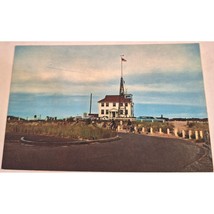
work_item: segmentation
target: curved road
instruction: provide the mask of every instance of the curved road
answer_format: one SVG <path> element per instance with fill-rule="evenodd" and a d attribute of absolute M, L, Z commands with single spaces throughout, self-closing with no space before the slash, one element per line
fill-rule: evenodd
<path fill-rule="evenodd" d="M 90 171 L 128 172 L 177 172 L 185 171 L 185 168 L 192 163 L 197 160 L 205 154 L 204 150 L 193 143 L 180 139 L 163 138 L 150 136 L 124 133 L 125 134 L 119 134 L 121 138 L 120 140 L 106 143 L 99 143 L 65 146 L 31 146 L 20 143 L 20 139 L 22 135 L 7 135 L 4 150 L 3 161 L 2 168 L 7 169 L 40 170 Z M 29 136 L 25 136 L 26 140 Z"/>

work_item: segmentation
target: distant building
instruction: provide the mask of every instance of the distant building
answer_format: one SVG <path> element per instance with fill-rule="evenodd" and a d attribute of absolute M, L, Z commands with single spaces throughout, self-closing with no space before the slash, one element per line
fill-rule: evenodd
<path fill-rule="evenodd" d="M 131 94 L 126 94 L 124 91 L 124 85 L 123 74 L 122 65 L 123 61 L 127 61 L 122 57 L 121 58 L 121 73 L 120 86 L 119 95 L 106 95 L 104 99 L 98 101 L 98 109 L 99 113 L 98 114 L 100 119 L 104 118 L 106 119 L 127 118 L 133 118 L 134 116 L 134 110 L 133 95 Z"/>
<path fill-rule="evenodd" d="M 10 121 L 24 121 L 25 119 L 19 117 L 13 116 L 7 116 L 7 120 Z"/>

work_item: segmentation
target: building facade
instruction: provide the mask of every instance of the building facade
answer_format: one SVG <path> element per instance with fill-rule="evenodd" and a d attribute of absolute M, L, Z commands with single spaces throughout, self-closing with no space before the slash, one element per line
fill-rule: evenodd
<path fill-rule="evenodd" d="M 132 100 L 132 95 L 130 94 L 128 95 L 122 95 L 124 96 L 118 95 L 106 95 L 105 98 L 99 101 L 98 102 L 99 118 L 113 119 L 116 118 L 129 118 L 134 117 L 134 104 Z"/>

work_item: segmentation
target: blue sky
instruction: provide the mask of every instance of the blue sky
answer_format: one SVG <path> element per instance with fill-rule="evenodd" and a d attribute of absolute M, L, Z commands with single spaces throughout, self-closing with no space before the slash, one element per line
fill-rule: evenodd
<path fill-rule="evenodd" d="M 33 96 L 37 95 L 44 96 L 52 96 L 52 100 L 60 96 L 68 97 L 73 96 L 87 97 L 92 92 L 94 96 L 93 103 L 94 111 L 97 111 L 97 101 L 102 98 L 107 94 L 119 94 L 120 67 L 120 55 L 124 54 L 127 60 L 124 64 L 124 71 L 125 89 L 134 95 L 134 100 L 136 107 L 137 115 L 142 115 L 149 114 L 149 107 L 147 112 L 137 110 L 140 105 L 179 106 L 188 106 L 192 111 L 192 116 L 206 117 L 204 90 L 199 45 L 197 44 L 150 44 L 146 45 L 114 45 L 50 46 L 17 46 L 15 52 L 11 90 L 11 94 L 26 94 Z M 11 96 L 10 102 L 9 113 L 13 114 L 21 104 L 17 96 Z M 76 110 L 71 108 L 71 115 L 76 114 L 81 114 L 84 109 L 79 106 Z M 44 108 L 50 109 L 47 113 L 51 114 L 51 108 L 50 104 Z M 190 115 L 190 113 L 182 112 L 178 116 L 185 115 Z M 203 109 L 202 112 L 198 113 L 198 108 Z M 34 106 L 39 108 L 38 101 Z M 60 115 L 60 109 L 55 112 Z M 156 113 L 151 111 L 152 115 Z M 62 106 L 61 111 L 64 111 Z M 168 111 L 171 112 L 168 107 Z"/>

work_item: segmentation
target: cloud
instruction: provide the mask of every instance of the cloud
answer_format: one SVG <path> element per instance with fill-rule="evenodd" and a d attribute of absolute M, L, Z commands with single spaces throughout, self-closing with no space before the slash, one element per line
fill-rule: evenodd
<path fill-rule="evenodd" d="M 180 44 L 178 45 L 140 45 L 94 46 L 38 46 L 31 46 L 17 47 L 15 56 L 14 73 L 18 72 L 22 72 L 26 78 L 30 78 L 36 76 L 40 77 L 41 80 L 61 78 L 62 79 L 70 79 L 75 78 L 79 81 L 97 81 L 102 77 L 107 80 L 116 78 L 120 76 L 120 54 L 124 52 L 127 61 L 124 65 L 124 75 L 127 76 L 135 74 L 142 74 L 156 72 L 181 72 L 184 70 L 191 72 L 201 70 L 200 58 L 198 45 L 194 44 L 186 44 L 184 45 Z"/>
<path fill-rule="evenodd" d="M 158 102 L 156 101 L 172 103 L 180 102 L 169 95 L 167 98 L 166 94 L 171 93 L 176 93 L 180 100 L 189 103 L 188 98 L 188 93 L 200 92 L 203 98 L 203 80 L 201 70 L 201 66 L 199 48 L 198 44 L 186 44 L 172 45 L 168 44 L 166 45 L 144 45 L 88 46 L 21 46 L 16 48 L 13 73 L 12 79 L 11 92 L 18 93 L 44 93 L 55 94 L 82 95 L 92 93 L 102 96 L 109 94 L 115 94 L 119 93 L 120 70 L 120 55 L 124 53 L 127 62 L 123 63 L 125 84 L 125 88 L 127 88 L 129 93 L 133 93 L 137 102 Z"/>
<path fill-rule="evenodd" d="M 155 91 L 151 92 L 145 92 L 147 93 L 136 92 L 134 98 L 134 102 L 140 104 L 165 104 L 180 105 L 199 106 L 206 106 L 205 98 L 204 93 L 203 91 L 193 92 L 182 92 L 178 91 L 172 92 L 173 91 L 164 92 Z"/>
<path fill-rule="evenodd" d="M 137 84 L 129 85 L 125 85 L 125 88 L 130 89 L 130 92 L 134 93 L 136 92 L 140 92 L 144 93 L 149 92 L 186 92 L 194 92 L 201 91 L 201 86 L 203 86 L 203 85 L 202 81 L 201 81 L 197 83 L 198 88 L 195 88 L 195 82 L 187 83 L 186 82 L 181 85 L 178 84 L 178 85 L 170 83 L 166 84 L 160 83 L 156 83 L 144 85 Z"/>

